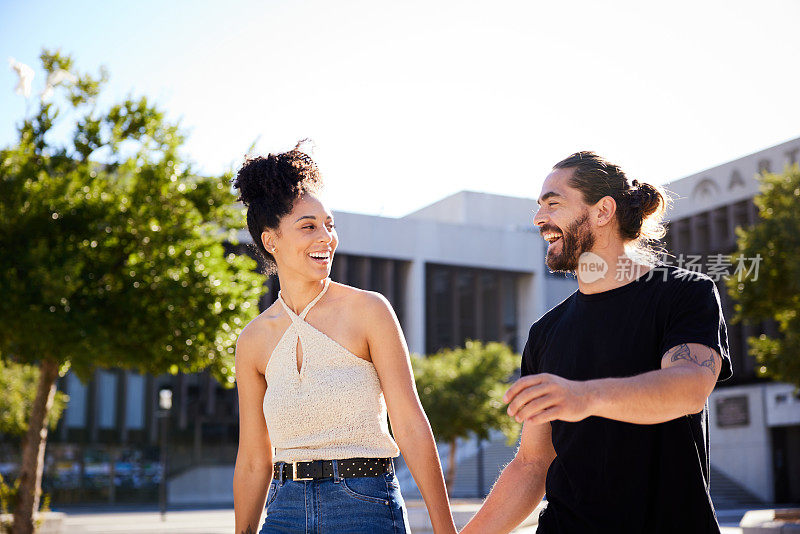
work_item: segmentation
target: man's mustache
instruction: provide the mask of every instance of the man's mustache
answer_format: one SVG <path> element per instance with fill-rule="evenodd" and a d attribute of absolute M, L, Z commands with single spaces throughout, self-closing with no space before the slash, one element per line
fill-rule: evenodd
<path fill-rule="evenodd" d="M 557 232 L 563 234 L 563 232 L 560 228 L 553 226 L 544 226 L 540 227 L 540 234 L 542 234 L 548 231 Z"/>

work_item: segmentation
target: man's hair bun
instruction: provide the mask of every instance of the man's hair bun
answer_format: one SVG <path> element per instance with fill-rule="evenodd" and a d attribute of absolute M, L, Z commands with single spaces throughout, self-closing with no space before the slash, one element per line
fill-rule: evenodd
<path fill-rule="evenodd" d="M 654 261 L 663 249 L 657 242 L 666 235 L 663 219 L 671 199 L 663 188 L 634 180 L 630 182 L 621 168 L 590 151 L 582 151 L 573 154 L 556 164 L 553 169 L 575 169 L 568 180 L 568 184 L 581 192 L 584 200 L 588 205 L 593 205 L 606 196 L 612 197 L 617 205 L 616 216 L 621 237 L 633 245 L 638 252 Z"/>

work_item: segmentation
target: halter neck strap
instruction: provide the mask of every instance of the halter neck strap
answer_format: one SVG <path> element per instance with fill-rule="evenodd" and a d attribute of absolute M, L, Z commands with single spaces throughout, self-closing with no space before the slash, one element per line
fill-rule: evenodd
<path fill-rule="evenodd" d="M 288 306 L 283 298 L 280 289 L 278 295 L 278 299 L 292 319 L 292 320 L 299 319 L 304 320 L 310 310 L 322 297 L 326 292 L 330 283 L 330 278 L 326 278 L 324 284 L 323 288 L 320 292 L 301 312 L 299 316 Z"/>

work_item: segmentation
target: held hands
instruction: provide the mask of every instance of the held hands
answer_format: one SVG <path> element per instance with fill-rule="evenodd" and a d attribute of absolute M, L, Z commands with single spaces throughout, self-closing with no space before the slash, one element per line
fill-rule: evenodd
<path fill-rule="evenodd" d="M 591 399 L 589 382 L 572 381 L 550 374 L 538 374 L 523 377 L 516 381 L 505 394 L 502 401 L 509 404 L 507 412 L 519 422 L 528 421 L 533 424 L 540 424 L 556 420 L 575 422 L 585 419 L 591 415 Z"/>

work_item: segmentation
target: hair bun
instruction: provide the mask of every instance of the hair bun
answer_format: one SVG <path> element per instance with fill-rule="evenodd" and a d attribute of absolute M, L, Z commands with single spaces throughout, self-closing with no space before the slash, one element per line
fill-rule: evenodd
<path fill-rule="evenodd" d="M 278 228 L 281 218 L 291 212 L 295 201 L 303 194 L 318 191 L 322 186 L 321 176 L 315 163 L 308 155 L 299 150 L 300 142 L 295 148 L 287 152 L 262 156 L 247 157 L 233 180 L 233 186 L 239 190 L 238 200 L 247 206 L 247 225 L 256 249 L 264 259 L 268 272 L 274 269 L 274 259 L 264 247 L 261 241 L 261 233 L 268 228 Z"/>
<path fill-rule="evenodd" d="M 637 199 L 644 218 L 657 211 L 664 202 L 664 199 L 661 193 L 652 185 L 648 183 L 639 183 L 636 192 L 636 197 Z"/>
<path fill-rule="evenodd" d="M 247 207 L 257 200 L 269 196 L 268 180 L 266 179 L 271 175 L 269 167 L 274 164 L 275 156 L 271 154 L 266 157 L 260 156 L 255 156 L 247 157 L 238 172 L 233 184 L 240 191 L 237 200 L 242 201 Z"/>
<path fill-rule="evenodd" d="M 299 195 L 307 191 L 312 191 L 320 188 L 322 184 L 321 179 L 317 166 L 309 156 L 296 147 L 290 151 L 282 153 L 247 157 L 238 172 L 233 182 L 234 187 L 240 190 L 238 199 L 248 206 L 253 203 L 265 200 L 271 204 L 276 203 L 284 205 L 287 200 L 293 201 Z"/>

